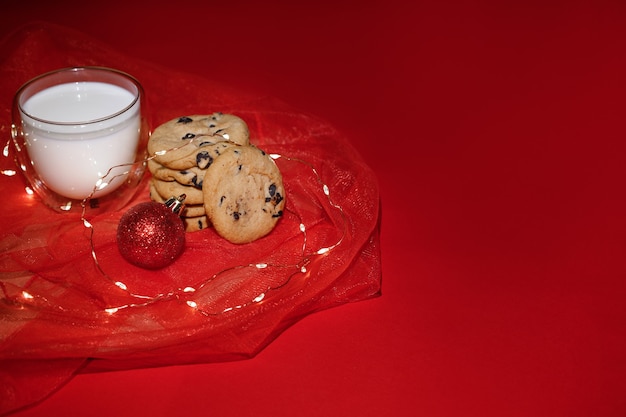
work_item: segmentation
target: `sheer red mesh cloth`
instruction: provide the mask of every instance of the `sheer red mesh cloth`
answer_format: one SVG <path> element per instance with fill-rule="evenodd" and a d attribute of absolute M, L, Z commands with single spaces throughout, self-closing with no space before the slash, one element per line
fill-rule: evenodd
<path fill-rule="evenodd" d="M 179 73 L 126 57 L 99 42 L 62 27 L 34 23 L 19 30 L 1 43 L 0 88 L 0 135 L 7 144 L 11 137 L 11 100 L 17 89 L 32 77 L 57 68 L 92 65 L 112 67 L 135 75 L 145 88 L 152 128 L 178 116 L 219 112 L 236 114 L 248 123 L 252 142 L 273 156 L 282 173 L 287 196 L 285 214 L 271 234 L 247 245 L 234 245 L 219 237 L 212 229 L 187 233 L 185 251 L 172 265 L 157 271 L 136 268 L 121 257 L 115 239 L 118 220 L 129 207 L 149 199 L 147 172 L 132 201 L 121 210 L 104 214 L 56 213 L 25 192 L 25 184 L 14 161 L 14 149 L 9 145 L 0 159 L 0 187 L 5 197 L 0 209 L 0 414 L 5 414 L 43 399 L 79 372 L 224 361 L 251 358 L 289 326 L 312 312 L 380 295 L 381 282 L 379 243 L 379 195 L 375 176 L 347 140 L 323 120 L 294 111 L 276 99 L 250 95 L 200 77 Z"/>

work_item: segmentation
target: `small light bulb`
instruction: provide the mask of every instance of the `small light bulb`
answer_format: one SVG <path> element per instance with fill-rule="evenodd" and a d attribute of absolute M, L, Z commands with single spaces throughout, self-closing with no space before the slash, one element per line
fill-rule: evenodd
<path fill-rule="evenodd" d="M 117 281 L 116 283 L 115 281 L 115 285 L 121 289 L 123 290 L 127 290 L 127 286 L 122 282 L 121 281 Z"/>

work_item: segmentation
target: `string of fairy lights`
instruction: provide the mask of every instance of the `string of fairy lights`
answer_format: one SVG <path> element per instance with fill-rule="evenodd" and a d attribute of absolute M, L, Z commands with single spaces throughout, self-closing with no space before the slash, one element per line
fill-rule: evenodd
<path fill-rule="evenodd" d="M 120 166 L 110 168 L 106 174 L 97 181 L 91 194 L 82 201 L 80 221 L 89 232 L 89 241 L 90 255 L 95 266 L 101 277 L 114 285 L 118 291 L 122 291 L 133 301 L 118 305 L 106 305 L 103 311 L 110 316 L 124 310 L 135 309 L 152 305 L 160 302 L 173 301 L 183 302 L 190 308 L 205 316 L 216 316 L 243 309 L 249 306 L 261 303 L 268 298 L 269 293 L 278 291 L 285 286 L 296 276 L 308 277 L 309 272 L 308 268 L 315 258 L 327 256 L 346 240 L 348 223 L 345 212 L 341 206 L 333 201 L 329 187 L 324 181 L 317 168 L 305 160 L 276 153 L 269 153 L 268 156 L 274 161 L 286 161 L 304 165 L 309 169 L 328 204 L 340 217 L 342 226 L 338 238 L 332 243 L 309 251 L 308 229 L 297 210 L 291 206 L 285 208 L 300 220 L 295 232 L 301 236 L 302 242 L 299 258 L 288 264 L 278 264 L 267 261 L 261 261 L 228 267 L 212 275 L 195 286 L 187 286 L 154 295 L 147 295 L 136 292 L 121 279 L 109 273 L 101 263 L 96 245 L 94 241 L 97 228 L 88 218 L 87 209 L 94 194 L 113 181 L 115 177 L 107 178 L 114 169 Z M 215 310 L 193 297 L 225 274 L 246 270 L 257 271 L 265 271 L 270 269 L 282 270 L 286 275 L 282 281 L 276 284 L 267 286 L 246 301 Z M 163 155 L 189 145 L 203 136 L 199 135 L 189 139 L 179 146 L 160 151 L 144 160 L 144 164 L 158 155 Z M 21 303 L 27 305 L 43 295 L 30 294 L 25 288 L 19 296 Z M 15 176 L 18 171 L 7 169 L 0 172 L 0 174 L 7 176 Z M 9 157 L 11 140 L 9 140 L 3 150 L 3 157 Z M 222 140 L 229 141 L 228 133 L 218 133 Z M 16 152 L 24 152 L 13 139 Z M 1 285 L 5 298 L 9 297 L 5 288 Z M 29 194 L 34 193 L 28 186 L 25 191 Z"/>

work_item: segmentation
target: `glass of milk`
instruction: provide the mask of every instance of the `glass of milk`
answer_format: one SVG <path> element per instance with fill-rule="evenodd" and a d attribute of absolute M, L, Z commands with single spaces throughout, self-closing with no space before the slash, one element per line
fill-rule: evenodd
<path fill-rule="evenodd" d="M 145 171 L 146 146 L 149 132 L 143 109 L 145 100 L 142 86 L 133 76 L 113 69 L 98 67 L 79 67 L 62 69 L 41 75 L 29 81 L 18 90 L 14 100 L 12 133 L 19 167 L 27 179 L 30 189 L 42 199 L 45 204 L 60 212 L 83 210 L 81 208 L 114 210 L 122 207 L 132 198 Z"/>

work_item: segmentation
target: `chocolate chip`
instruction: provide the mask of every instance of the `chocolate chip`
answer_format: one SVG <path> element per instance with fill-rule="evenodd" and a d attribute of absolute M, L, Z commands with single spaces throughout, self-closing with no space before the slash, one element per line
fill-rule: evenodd
<path fill-rule="evenodd" d="M 181 139 L 192 139 L 196 137 L 196 135 L 192 133 L 188 133 Z"/>
<path fill-rule="evenodd" d="M 226 198 L 226 196 L 221 196 L 219 203 L 220 208 L 223 202 Z"/>
<path fill-rule="evenodd" d="M 277 187 L 276 186 L 273 182 L 269 187 L 269 193 L 272 198 L 275 195 Z"/>
<path fill-rule="evenodd" d="M 281 211 L 280 211 L 277 213 L 271 216 L 274 218 L 281 217 L 282 217 L 283 213 L 282 209 Z"/>
<path fill-rule="evenodd" d="M 191 118 L 187 117 L 182 117 L 178 119 L 177 123 L 188 124 L 186 123 L 191 123 L 193 120 Z"/>
<path fill-rule="evenodd" d="M 204 141 L 200 143 L 199 142 L 198 147 L 209 146 L 207 145 L 212 145 L 215 143 L 208 141 Z"/>
<path fill-rule="evenodd" d="M 239 220 L 240 217 L 240 213 L 238 212 L 233 212 L 233 216 L 235 220 Z"/>
<path fill-rule="evenodd" d="M 198 226 L 199 230 L 201 230 L 205 227 L 204 226 L 201 220 L 198 220 Z"/>
<path fill-rule="evenodd" d="M 194 176 L 191 181 L 191 182 L 196 189 L 202 190 L 203 182 L 202 180 L 198 180 L 198 176 Z"/>
<path fill-rule="evenodd" d="M 209 153 L 208 151 L 200 151 L 196 156 L 196 163 L 199 168 L 204 169 L 205 169 L 211 165 L 213 161 L 213 159 Z"/>

